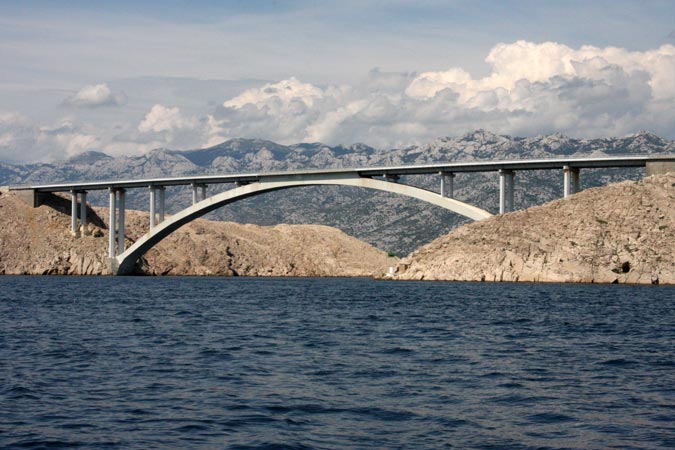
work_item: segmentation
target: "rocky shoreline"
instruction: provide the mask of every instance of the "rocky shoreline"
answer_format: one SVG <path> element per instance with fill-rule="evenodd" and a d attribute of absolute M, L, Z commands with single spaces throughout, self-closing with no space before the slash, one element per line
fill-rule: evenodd
<path fill-rule="evenodd" d="M 198 219 L 172 234 L 145 255 L 138 269 L 139 275 L 284 276 L 324 277 L 329 276 L 360 277 L 386 272 L 387 254 L 332 227 L 316 225 L 279 225 L 271 227 Z M 90 207 L 89 226 L 77 237 L 70 234 L 70 200 L 58 197 L 37 208 L 31 208 L 16 196 L 6 192 L 0 192 L 0 274 L 52 275 L 105 275 L 109 273 L 109 264 L 107 256 L 108 233 L 106 221 L 108 208 Z M 127 247 L 147 231 L 149 224 L 148 214 L 140 211 L 127 211 L 126 230 Z"/>
<path fill-rule="evenodd" d="M 436 280 L 459 281 L 599 283 L 654 284 L 675 284 L 675 173 L 649 177 L 641 181 L 627 181 L 600 188 L 588 189 L 567 198 L 466 225 L 427 244 L 399 262 L 394 280 Z"/>

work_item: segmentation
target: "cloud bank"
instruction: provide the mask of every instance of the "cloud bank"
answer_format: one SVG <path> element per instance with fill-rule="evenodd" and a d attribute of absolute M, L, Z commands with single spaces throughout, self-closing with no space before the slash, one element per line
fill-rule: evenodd
<path fill-rule="evenodd" d="M 0 161 L 15 163 L 43 161 L 48 161 L 70 157 L 90 149 L 100 148 L 101 142 L 95 131 L 89 127 L 79 126 L 70 121 L 66 120 L 49 125 L 39 126 L 31 122 L 27 117 L 14 113 L 0 113 Z"/>
<path fill-rule="evenodd" d="M 26 148 L 25 157 L 49 159 L 59 152 L 66 155 L 89 149 L 102 150 L 112 154 L 140 153 L 156 147 L 197 148 L 216 144 L 229 138 L 242 137 L 270 139 L 281 143 L 320 142 L 330 144 L 362 142 L 380 148 L 400 147 L 425 142 L 441 136 L 456 135 L 479 128 L 510 135 L 527 136 L 559 132 L 575 137 L 623 136 L 644 129 L 672 139 L 675 133 L 675 45 L 666 45 L 646 51 L 629 51 L 624 48 L 583 46 L 577 49 L 554 42 L 537 43 L 519 41 L 495 45 L 484 59 L 490 70 L 485 77 L 476 77 L 462 67 L 451 67 L 442 71 L 415 73 L 389 73 L 374 69 L 360 83 L 352 85 L 314 85 L 294 77 L 264 84 L 241 92 L 233 97 L 216 99 L 219 105 L 202 113 L 184 114 L 180 104 L 147 104 L 144 117 L 113 132 L 101 124 L 39 126 L 9 113 L 0 116 L 0 159 L 6 160 L 11 149 Z M 87 86 L 67 101 L 74 106 L 89 107 L 110 104 L 115 96 L 106 85 Z"/>
<path fill-rule="evenodd" d="M 490 68 L 489 75 L 477 79 L 460 67 L 452 67 L 444 71 L 422 73 L 413 77 L 405 74 L 389 74 L 373 71 L 363 85 L 322 88 L 301 82 L 293 78 L 246 91 L 223 104 L 221 125 L 233 135 L 262 136 L 282 142 L 319 141 L 331 143 L 360 141 L 382 147 L 405 145 L 478 128 L 514 135 L 528 135 L 557 132 L 583 137 L 624 135 L 644 128 L 673 138 L 675 119 L 675 46 L 669 45 L 643 52 L 633 52 L 613 47 L 602 48 L 587 46 L 576 49 L 555 42 L 536 43 L 519 41 L 509 44 L 499 44 L 490 51 L 485 60 Z"/>

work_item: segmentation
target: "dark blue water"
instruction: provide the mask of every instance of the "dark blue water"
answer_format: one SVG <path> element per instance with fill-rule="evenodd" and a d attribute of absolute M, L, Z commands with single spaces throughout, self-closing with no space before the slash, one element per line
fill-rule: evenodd
<path fill-rule="evenodd" d="M 35 448 L 230 448 L 234 449 L 313 448 L 480 448 L 484 449 L 575 448 L 675 448 L 675 288 L 622 286 L 380 282 L 362 279 L 113 278 L 0 277 L 0 447 Z"/>

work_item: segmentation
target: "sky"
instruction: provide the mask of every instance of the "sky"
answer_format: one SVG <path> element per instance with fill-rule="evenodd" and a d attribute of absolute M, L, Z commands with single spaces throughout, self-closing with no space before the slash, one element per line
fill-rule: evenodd
<path fill-rule="evenodd" d="M 156 148 L 191 149 L 214 145 L 232 138 L 262 138 L 281 143 L 322 142 L 331 145 L 361 143 L 384 149 L 425 143 L 442 136 L 455 136 L 480 128 L 502 134 L 525 136 L 556 133 L 582 138 L 629 135 L 644 129 L 670 139 L 675 138 L 675 1 L 435 1 L 371 0 L 331 2 L 314 0 L 276 1 L 45 1 L 16 2 L 0 0 L 0 161 L 18 163 L 60 160 L 91 150 L 117 155 L 138 155 Z"/>

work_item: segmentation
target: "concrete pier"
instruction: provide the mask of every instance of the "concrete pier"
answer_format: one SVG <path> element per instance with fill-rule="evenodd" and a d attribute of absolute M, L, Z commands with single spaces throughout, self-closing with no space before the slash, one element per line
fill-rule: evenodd
<path fill-rule="evenodd" d="M 71 232 L 75 237 L 78 233 L 78 192 L 72 189 L 71 194 Z"/>
<path fill-rule="evenodd" d="M 156 226 L 156 190 L 154 186 L 149 186 L 150 192 L 150 210 L 149 208 L 150 230 Z"/>
<path fill-rule="evenodd" d="M 115 257 L 115 247 L 116 239 L 115 241 L 116 218 L 116 190 L 110 187 L 109 192 L 109 244 L 108 251 L 110 259 Z"/>
<path fill-rule="evenodd" d="M 671 172 L 675 172 L 675 161 L 667 161 L 651 161 L 646 163 L 646 176 L 650 176 L 659 174 L 663 174 Z"/>
<path fill-rule="evenodd" d="M 198 204 L 198 185 L 195 183 L 193 183 L 192 186 L 192 203 L 194 206 L 197 202 Z"/>
<path fill-rule="evenodd" d="M 502 214 L 513 211 L 514 207 L 514 194 L 515 172 L 511 170 L 501 169 L 499 172 L 499 196 L 499 213 Z"/>
<path fill-rule="evenodd" d="M 83 190 L 80 194 L 80 226 L 83 232 L 87 232 L 86 228 L 88 223 L 87 220 L 87 192 Z"/>
<path fill-rule="evenodd" d="M 118 254 L 122 254 L 124 251 L 125 224 L 125 190 L 121 188 L 118 192 L 118 221 L 117 242 Z"/>
<path fill-rule="evenodd" d="M 563 185 L 564 196 L 565 198 L 572 194 L 579 192 L 580 188 L 580 179 L 579 175 L 580 171 L 578 168 L 574 168 L 569 166 L 564 166 L 563 171 L 564 176 Z"/>
<path fill-rule="evenodd" d="M 158 222 L 161 223 L 164 221 L 165 215 L 165 187 L 158 187 L 159 191 L 159 217 Z"/>
<path fill-rule="evenodd" d="M 440 195 L 443 197 L 454 198 L 454 182 L 455 174 L 450 172 L 439 172 L 441 179 Z"/>
<path fill-rule="evenodd" d="M 198 183 L 192 183 L 192 199 L 193 205 L 201 201 L 206 199 L 207 184 Z"/>

